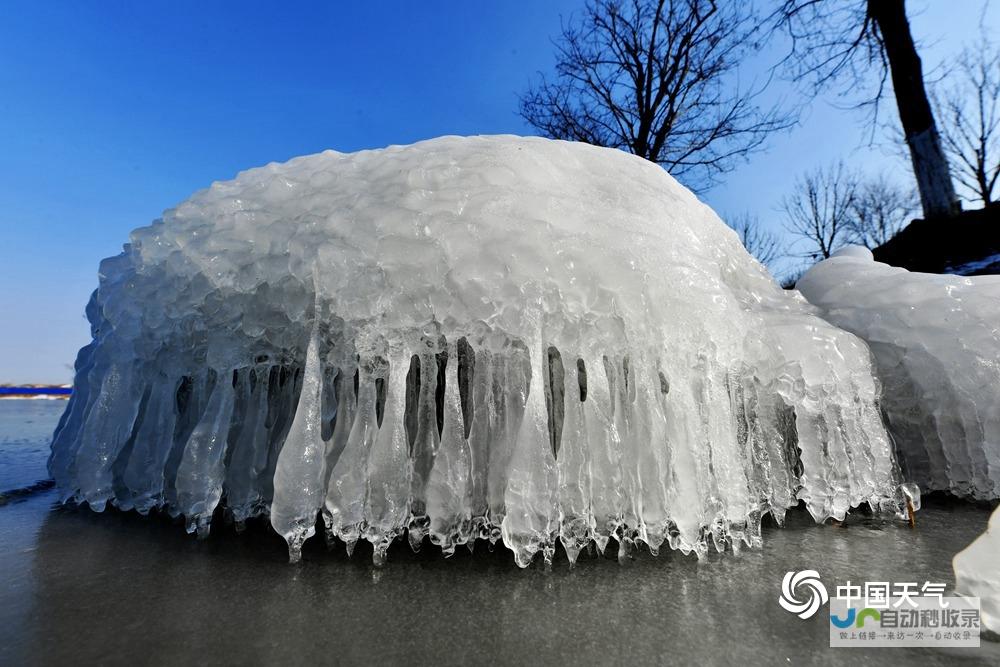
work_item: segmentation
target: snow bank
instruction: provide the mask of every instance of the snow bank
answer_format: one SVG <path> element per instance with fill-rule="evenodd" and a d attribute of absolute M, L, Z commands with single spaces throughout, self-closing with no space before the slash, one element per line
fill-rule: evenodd
<path fill-rule="evenodd" d="M 956 578 L 956 592 L 963 595 L 980 598 L 983 626 L 1000 635 L 1000 507 L 993 512 L 985 532 L 964 550 L 956 555 L 953 560 L 953 567 Z"/>
<path fill-rule="evenodd" d="M 967 277 L 914 273 L 873 261 L 870 251 L 854 246 L 811 268 L 795 287 L 811 302 L 821 308 L 827 320 L 864 338 L 876 356 L 878 374 L 884 384 L 883 403 L 892 433 L 898 442 L 904 474 L 926 490 L 946 490 L 960 496 L 982 499 L 1000 498 L 1000 276 Z"/>
<path fill-rule="evenodd" d="M 897 465 L 879 413 L 869 351 L 861 340 L 823 321 L 803 299 L 780 289 L 715 214 L 657 166 L 625 153 L 578 144 L 511 137 L 447 138 L 353 154 L 326 152 L 252 170 L 202 191 L 133 235 L 121 255 L 102 262 L 100 286 L 87 309 L 95 340 L 79 354 L 74 396 L 54 439 L 50 468 L 67 500 L 186 515 L 189 530 L 205 534 L 220 503 L 238 523 L 261 514 L 288 540 L 293 560 L 321 512 L 329 537 L 372 541 L 378 561 L 396 536 L 407 535 L 416 549 L 427 535 L 447 553 L 479 537 L 505 541 L 523 567 L 539 552 L 550 561 L 558 538 L 572 559 L 592 540 L 602 549 L 615 537 L 623 554 L 636 541 L 694 552 L 758 544 L 763 513 L 780 518 L 801 498 L 817 520 L 841 517 L 860 502 L 892 510 L 901 503 Z"/>

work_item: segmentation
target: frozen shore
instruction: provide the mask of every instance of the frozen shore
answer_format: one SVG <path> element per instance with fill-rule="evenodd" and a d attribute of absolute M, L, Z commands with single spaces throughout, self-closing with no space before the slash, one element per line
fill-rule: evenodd
<path fill-rule="evenodd" d="M 55 508 L 56 493 L 49 489 L 0 508 L 0 664 L 133 664 L 138 657 L 154 664 L 343 662 L 504 664 L 584 662 L 718 664 L 749 658 L 755 664 L 855 664 L 859 661 L 890 665 L 998 664 L 1000 645 L 986 643 L 978 650 L 931 651 L 922 649 L 850 650 L 829 648 L 825 612 L 803 622 L 776 604 L 784 572 L 815 567 L 829 583 L 849 580 L 942 581 L 952 585 L 951 557 L 984 529 L 990 510 L 977 505 L 929 500 L 919 515 L 918 528 L 852 515 L 845 526 L 816 525 L 804 510 L 792 511 L 783 530 L 766 523 L 764 546 L 736 557 L 712 555 L 705 564 L 673 552 L 654 559 L 644 552 L 624 565 L 582 555 L 576 570 L 516 569 L 508 552 L 470 554 L 462 548 L 448 561 L 433 553 L 411 554 L 406 544 L 396 544 L 387 568 L 374 570 L 364 544 L 350 560 L 342 549 L 327 554 L 319 543 L 306 547 L 302 566 L 288 567 L 284 542 L 275 534 L 254 530 L 238 539 L 230 528 L 200 543 L 163 522 L 131 514 Z M 0 411 L 0 444 L 9 454 L 12 434 L 36 458 L 46 453 L 45 433 L 59 416 L 58 406 L 51 406 L 50 416 Z"/>

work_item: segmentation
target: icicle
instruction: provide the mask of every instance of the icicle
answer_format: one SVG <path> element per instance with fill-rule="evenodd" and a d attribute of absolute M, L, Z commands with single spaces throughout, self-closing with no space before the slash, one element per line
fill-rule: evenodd
<path fill-rule="evenodd" d="M 471 529 L 472 507 L 471 453 L 465 431 L 459 393 L 458 374 L 458 356 L 456 348 L 453 344 L 449 350 L 449 360 L 446 369 L 443 434 L 426 487 L 426 512 L 431 519 L 429 527 L 430 540 L 440 546 L 446 557 L 453 555 L 456 547 L 475 539 Z"/>
<path fill-rule="evenodd" d="M 134 508 L 143 515 L 163 502 L 164 467 L 173 444 L 173 438 L 176 422 L 176 396 L 179 379 L 160 375 L 152 386 L 143 421 L 139 424 L 135 439 L 135 444 L 123 476 L 123 485 L 131 491 L 129 497 L 121 503 L 122 509 Z"/>
<path fill-rule="evenodd" d="M 496 409 L 491 413 L 497 421 L 489 427 L 493 436 L 489 450 L 489 468 L 487 494 L 489 503 L 490 542 L 494 543 L 502 537 L 501 529 L 506 513 L 506 504 L 512 457 L 524 414 L 532 370 L 530 359 L 523 346 L 510 345 L 503 355 L 494 355 L 492 403 Z M 539 396 L 543 406 L 544 400 Z"/>
<path fill-rule="evenodd" d="M 187 532 L 197 534 L 199 538 L 208 537 L 212 516 L 221 497 L 224 472 L 223 460 L 235 397 L 231 371 L 224 371 L 219 373 L 203 416 L 187 441 L 177 473 L 177 509 L 186 516 Z"/>
<path fill-rule="evenodd" d="M 505 514 L 501 525 L 504 544 L 514 552 L 515 562 L 522 568 L 527 567 L 538 552 L 542 552 L 545 563 L 550 566 L 554 553 L 554 542 L 558 529 L 558 509 L 556 496 L 557 472 L 549 440 L 542 371 L 545 367 L 544 355 L 540 350 L 535 368 L 531 369 L 526 405 L 511 458 L 505 497 Z"/>
<path fill-rule="evenodd" d="M 595 524 L 594 532 L 597 549 L 602 553 L 620 525 L 625 503 L 622 486 L 621 453 L 621 438 L 615 416 L 615 406 L 618 400 L 614 383 L 615 373 L 612 363 L 606 358 L 588 363 L 588 398 L 584 406 L 588 433 L 594 434 L 591 439 L 592 447 L 592 508 Z"/>
<path fill-rule="evenodd" d="M 493 439 L 490 426 L 496 422 L 496 405 L 492 394 L 493 370 L 492 355 L 488 349 L 475 350 L 475 365 L 473 385 L 473 419 L 469 437 L 469 444 L 471 459 L 471 480 L 472 492 L 471 507 L 473 530 L 477 532 L 477 536 L 485 539 L 489 537 L 488 522 L 488 491 L 490 450 Z"/>
<path fill-rule="evenodd" d="M 584 408 L 585 366 L 581 358 L 567 356 L 565 366 L 565 417 L 557 462 L 559 482 L 560 524 L 560 538 L 571 565 L 575 564 L 580 551 L 590 543 L 594 536 L 594 520 L 591 508 L 591 453 Z"/>
<path fill-rule="evenodd" d="M 322 439 L 323 393 L 323 374 L 319 344 L 319 325 L 317 320 L 313 326 L 307 349 L 303 383 L 295 415 L 278 458 L 274 478 L 274 494 L 270 514 L 272 527 L 288 542 L 290 562 L 300 561 L 303 542 L 314 534 L 317 515 L 323 504 L 325 472 L 325 444 Z"/>
<path fill-rule="evenodd" d="M 332 366 L 324 367 L 323 376 L 322 427 L 321 437 L 327 443 L 332 437 L 336 419 L 338 404 L 338 399 L 336 391 L 336 381 L 338 374 L 338 369 Z"/>
<path fill-rule="evenodd" d="M 393 540 L 407 529 L 409 517 L 410 463 L 404 419 L 406 381 L 409 359 L 406 354 L 399 354 L 390 359 L 386 391 L 386 399 L 381 427 L 369 455 L 367 478 L 368 488 L 364 512 L 365 537 L 373 546 L 373 561 L 378 566 L 384 565 L 388 549 Z"/>
<path fill-rule="evenodd" d="M 287 438 L 295 413 L 301 391 L 304 375 L 301 368 L 296 366 L 282 366 L 279 370 L 275 400 L 267 416 L 270 422 L 269 444 L 266 466 L 260 476 L 260 493 L 262 504 L 267 508 L 272 501 L 274 490 L 273 484 L 278 458 Z"/>
<path fill-rule="evenodd" d="M 267 464 L 269 437 L 269 429 L 264 425 L 267 417 L 269 393 L 268 381 L 272 366 L 262 364 L 248 370 L 246 388 L 249 393 L 247 413 L 232 444 L 232 454 L 227 468 L 224 486 L 227 505 L 238 530 L 242 530 L 245 521 L 254 515 L 262 500 L 259 477 L 263 474 Z"/>
<path fill-rule="evenodd" d="M 408 538 L 414 551 L 418 551 L 429 530 L 429 519 L 426 506 L 427 498 L 427 487 L 440 441 L 436 413 L 436 397 L 438 382 L 438 365 L 436 353 L 436 342 L 426 341 L 430 349 L 419 356 L 420 381 L 417 402 L 417 427 L 411 455 L 413 462 L 413 471 L 411 479 L 411 508 L 412 516 L 409 529 Z"/>
<path fill-rule="evenodd" d="M 355 391 L 354 381 L 356 369 L 352 367 L 341 369 L 336 379 L 337 393 L 339 398 L 337 414 L 332 434 L 326 449 L 326 478 L 325 483 L 328 495 L 332 484 L 332 476 L 346 447 L 353 427 L 358 406 L 358 397 Z M 332 524 L 326 520 L 326 511 L 324 508 L 324 523 L 326 527 L 326 537 L 328 546 L 332 547 L 337 536 L 332 530 Z"/>
<path fill-rule="evenodd" d="M 77 486 L 73 476 L 72 466 L 81 442 L 81 434 L 86 418 L 99 392 L 93 388 L 100 386 L 99 369 L 95 363 L 95 353 L 97 346 L 95 342 L 81 349 L 76 360 L 76 375 L 73 391 L 62 419 L 54 434 L 51 453 L 48 462 L 48 470 L 60 490 L 60 496 L 63 502 L 70 500 Z"/>
<path fill-rule="evenodd" d="M 191 376 L 183 377 L 177 393 L 177 417 L 170 452 L 167 457 L 167 462 L 164 467 L 163 504 L 171 517 L 176 518 L 184 513 L 178 503 L 178 475 L 186 449 L 187 444 L 199 423 L 206 418 L 205 412 L 218 378 L 217 373 L 210 369 Z"/>
<path fill-rule="evenodd" d="M 112 363 L 105 376 L 99 395 L 87 415 L 73 467 L 79 489 L 78 498 L 85 501 L 96 511 L 103 511 L 107 502 L 113 497 L 113 481 L 112 466 L 119 452 L 129 438 L 137 415 L 142 394 L 141 387 L 135 387 L 135 372 L 132 363 Z"/>
<path fill-rule="evenodd" d="M 640 363 L 631 364 L 630 369 L 635 387 L 635 397 L 629 419 L 630 438 L 627 456 L 632 470 L 634 489 L 632 501 L 632 514 L 638 518 L 634 527 L 635 539 L 644 543 L 655 556 L 659 551 L 660 547 L 667 537 L 666 532 L 669 518 L 667 482 L 670 472 L 665 436 L 665 423 L 659 400 L 661 389 L 654 362 L 642 358 Z"/>
<path fill-rule="evenodd" d="M 387 362 L 380 357 L 369 357 L 361 360 L 359 368 L 357 412 L 343 451 L 336 463 L 328 483 L 323 514 L 327 531 L 347 544 L 348 553 L 352 553 L 355 545 L 362 534 L 367 484 L 368 457 L 378 433 L 376 409 L 377 397 L 377 380 L 386 378 Z"/>

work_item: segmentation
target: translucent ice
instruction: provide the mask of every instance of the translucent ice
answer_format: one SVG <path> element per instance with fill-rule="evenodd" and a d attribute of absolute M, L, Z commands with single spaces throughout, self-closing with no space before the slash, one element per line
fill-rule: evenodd
<path fill-rule="evenodd" d="M 446 138 L 352 155 L 328 152 L 244 172 L 232 181 L 214 184 L 134 234 L 121 255 L 102 262 L 99 287 L 87 309 L 95 340 L 79 353 L 74 396 L 54 441 L 50 467 L 66 499 L 185 515 L 190 530 L 205 534 L 220 507 L 238 523 L 263 514 L 288 542 L 293 560 L 321 517 L 329 538 L 371 541 L 378 562 L 398 536 L 419 549 L 427 537 L 447 554 L 478 539 L 503 540 L 523 567 L 539 552 L 550 561 L 558 539 L 571 559 L 592 542 L 602 550 L 614 539 L 622 557 L 637 543 L 697 552 L 759 544 L 761 518 L 804 501 L 815 519 L 840 518 L 863 501 L 892 512 L 901 508 L 898 468 L 881 418 L 868 348 L 860 339 L 823 321 L 801 297 L 781 291 L 714 213 L 657 166 L 625 153 L 578 144 L 511 137 Z"/>
<path fill-rule="evenodd" d="M 964 550 L 956 555 L 953 560 L 953 566 L 956 578 L 956 592 L 963 595 L 980 598 L 983 626 L 1000 635 L 1000 507 L 993 512 L 985 532 Z"/>
<path fill-rule="evenodd" d="M 896 439 L 904 474 L 926 490 L 945 490 L 961 496 L 983 499 L 1000 498 L 1000 276 L 968 277 L 914 273 L 873 261 L 869 250 L 853 246 L 812 267 L 795 286 L 808 300 L 821 308 L 827 320 L 864 338 L 872 349 L 884 390 L 883 402 L 891 432 Z"/>

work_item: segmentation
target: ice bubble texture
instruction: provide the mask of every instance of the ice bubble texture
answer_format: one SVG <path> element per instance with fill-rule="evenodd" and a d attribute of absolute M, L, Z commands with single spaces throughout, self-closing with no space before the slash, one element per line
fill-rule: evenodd
<path fill-rule="evenodd" d="M 851 247 L 814 266 L 795 285 L 809 301 L 818 306 L 829 321 L 866 339 L 876 358 L 877 371 L 884 385 L 883 404 L 905 474 L 926 490 L 939 490 L 979 500 L 1000 499 L 1000 276 L 969 277 L 915 273 L 876 262 L 868 249 Z"/>
<path fill-rule="evenodd" d="M 839 518 L 859 503 L 895 510 L 902 500 L 898 467 L 881 417 L 869 350 L 860 339 L 823 321 L 800 296 L 782 291 L 713 212 L 656 165 L 618 151 L 531 137 L 447 137 L 406 146 L 348 154 L 330 151 L 248 171 L 203 190 L 149 226 L 134 231 L 122 254 L 101 263 L 100 284 L 87 309 L 95 340 L 78 355 L 75 392 L 53 441 L 50 468 L 66 500 L 183 515 L 190 531 L 205 535 L 219 508 L 240 525 L 252 516 L 267 516 L 296 559 L 322 516 L 328 538 L 372 542 L 376 561 L 383 561 L 391 541 L 405 536 L 416 549 L 428 538 L 447 554 L 478 539 L 502 540 L 524 567 L 540 552 L 550 563 L 559 540 L 571 560 L 592 543 L 603 550 L 613 538 L 622 555 L 638 542 L 698 553 L 760 544 L 760 520 L 804 501 L 815 519 Z"/>

